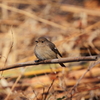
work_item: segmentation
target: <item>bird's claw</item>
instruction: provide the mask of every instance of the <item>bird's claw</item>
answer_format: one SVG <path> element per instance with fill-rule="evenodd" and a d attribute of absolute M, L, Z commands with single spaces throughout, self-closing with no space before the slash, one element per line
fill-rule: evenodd
<path fill-rule="evenodd" d="M 39 62 L 43 60 L 35 60 L 35 62 Z"/>
<path fill-rule="evenodd" d="M 35 62 L 39 62 L 41 60 L 35 60 Z"/>

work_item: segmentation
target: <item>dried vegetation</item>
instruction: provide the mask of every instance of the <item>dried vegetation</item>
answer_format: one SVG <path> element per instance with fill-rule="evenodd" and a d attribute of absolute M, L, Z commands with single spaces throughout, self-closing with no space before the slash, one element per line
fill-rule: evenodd
<path fill-rule="evenodd" d="M 36 59 L 34 55 L 33 50 L 35 45 L 34 41 L 37 37 L 44 36 L 48 37 L 52 42 L 54 42 L 57 47 L 64 57 L 74 57 L 85 56 L 98 55 L 99 57 L 100 51 L 100 0 L 0 0 L 0 53 L 1 57 L 0 62 L 0 67 L 3 67 L 7 65 L 11 65 L 15 63 L 22 62 L 32 61 Z M 61 68 L 58 64 L 54 65 L 51 64 L 47 65 L 37 65 L 29 67 L 21 68 L 0 72 L 1 77 L 0 82 L 0 100 L 100 100 L 100 63 L 99 59 L 95 62 L 84 62 L 72 63 L 66 64 L 67 68 Z"/>

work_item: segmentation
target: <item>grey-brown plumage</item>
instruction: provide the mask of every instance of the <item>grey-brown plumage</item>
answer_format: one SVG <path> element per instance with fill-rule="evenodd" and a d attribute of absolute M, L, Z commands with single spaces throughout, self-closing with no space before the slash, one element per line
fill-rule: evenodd
<path fill-rule="evenodd" d="M 41 60 L 54 59 L 59 58 L 57 56 L 58 54 L 61 58 L 62 56 L 54 44 L 50 41 L 44 37 L 41 37 L 39 38 L 35 41 L 36 43 L 36 45 L 34 51 L 35 54 L 38 59 Z M 66 67 L 63 63 L 59 63 L 62 67 Z"/>

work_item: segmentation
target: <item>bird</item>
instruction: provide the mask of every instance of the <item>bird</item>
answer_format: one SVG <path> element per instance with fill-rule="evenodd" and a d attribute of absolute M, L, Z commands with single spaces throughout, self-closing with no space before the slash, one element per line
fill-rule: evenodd
<path fill-rule="evenodd" d="M 62 56 L 56 47 L 55 44 L 50 41 L 45 37 L 39 37 L 39 38 L 35 40 L 36 44 L 34 49 L 34 53 L 36 57 L 37 57 L 39 61 L 44 60 L 53 59 L 57 59 L 58 58 L 58 54 L 61 58 Z M 66 67 L 63 63 L 59 63 L 62 67 Z"/>

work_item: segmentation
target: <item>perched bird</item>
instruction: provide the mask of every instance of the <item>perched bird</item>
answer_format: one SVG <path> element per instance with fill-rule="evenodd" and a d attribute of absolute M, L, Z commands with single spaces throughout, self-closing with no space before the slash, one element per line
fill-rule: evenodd
<path fill-rule="evenodd" d="M 41 37 L 39 38 L 35 41 L 36 43 L 36 45 L 34 51 L 35 54 L 38 59 L 41 60 L 54 59 L 59 58 L 57 56 L 58 54 L 61 58 L 62 56 L 54 44 L 46 38 L 45 37 Z M 63 63 L 59 63 L 62 67 L 66 67 Z"/>

